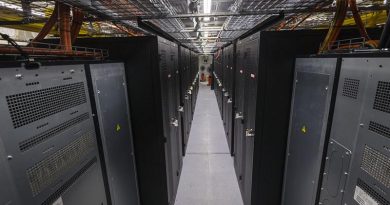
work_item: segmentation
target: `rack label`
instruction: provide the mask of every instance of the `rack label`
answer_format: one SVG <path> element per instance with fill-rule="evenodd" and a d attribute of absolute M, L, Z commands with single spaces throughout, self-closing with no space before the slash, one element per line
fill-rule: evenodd
<path fill-rule="evenodd" d="M 358 186 L 356 186 L 354 196 L 354 200 L 360 205 L 378 205 L 380 204 L 367 193 Z"/>

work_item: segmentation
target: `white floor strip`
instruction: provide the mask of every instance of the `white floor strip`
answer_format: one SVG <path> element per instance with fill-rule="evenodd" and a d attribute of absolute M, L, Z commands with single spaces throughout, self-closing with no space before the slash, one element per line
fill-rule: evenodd
<path fill-rule="evenodd" d="M 185 158 L 177 195 L 175 205 L 243 205 L 233 165 L 233 158 L 230 156 L 227 143 L 214 92 L 209 89 L 211 88 L 200 84 L 200 89 L 187 149 L 187 154 Z"/>

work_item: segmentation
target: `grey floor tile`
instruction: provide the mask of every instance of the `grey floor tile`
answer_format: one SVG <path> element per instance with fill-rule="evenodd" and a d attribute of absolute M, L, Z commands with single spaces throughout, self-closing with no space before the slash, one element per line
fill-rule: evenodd
<path fill-rule="evenodd" d="M 214 93 L 208 87 L 201 85 L 194 115 L 194 119 L 188 144 L 186 157 L 184 159 L 184 163 L 176 199 L 175 205 L 243 205 L 237 181 L 234 170 L 233 160 L 229 153 L 225 135 L 216 100 Z"/>

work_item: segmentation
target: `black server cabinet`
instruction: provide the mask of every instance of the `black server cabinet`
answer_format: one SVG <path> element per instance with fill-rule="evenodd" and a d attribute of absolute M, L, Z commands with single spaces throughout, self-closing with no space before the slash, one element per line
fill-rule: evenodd
<path fill-rule="evenodd" d="M 191 82 L 191 63 L 190 50 L 186 48 L 180 46 L 180 93 L 181 105 L 180 109 L 182 110 L 182 126 L 183 132 L 182 130 L 183 135 L 182 140 L 183 147 L 182 151 L 184 156 L 186 149 L 190 133 L 190 129 L 192 117 L 192 108 L 191 97 L 192 91 L 190 90 Z"/>
<path fill-rule="evenodd" d="M 7 66 L 3 61 L 0 71 L 0 108 L 1 112 L 0 123 L 3 127 L 0 131 L 0 162 L 1 172 L 0 179 L 1 183 L 0 202 L 4 204 L 83 204 L 88 205 L 107 204 L 106 196 L 97 145 L 94 125 L 91 110 L 85 73 L 84 65 L 51 64 L 43 63 L 36 69 L 26 69 L 23 65 L 15 64 Z"/>
<path fill-rule="evenodd" d="M 221 101 L 220 100 L 222 112 L 222 118 L 223 126 L 225 130 L 225 135 L 227 138 L 226 132 L 226 128 L 227 120 L 226 122 L 227 112 L 227 104 L 225 104 L 225 99 L 228 97 L 226 96 L 227 90 L 227 86 L 229 82 L 227 68 L 228 68 L 229 60 L 228 61 L 229 50 L 225 47 L 226 48 L 222 48 L 222 64 L 220 68 L 221 69 L 220 73 L 222 86 Z"/>
<path fill-rule="evenodd" d="M 234 146 L 233 123 L 233 114 L 234 82 L 234 71 L 235 67 L 234 63 L 235 55 L 235 45 L 231 44 L 223 49 L 224 58 L 223 62 L 223 66 L 224 90 L 222 99 L 223 109 L 223 114 L 224 112 L 223 118 L 225 133 L 227 140 L 231 156 L 234 152 Z"/>
<path fill-rule="evenodd" d="M 191 94 L 192 108 L 192 114 L 194 114 L 195 110 L 196 103 L 197 99 L 197 95 L 199 90 L 199 59 L 198 54 L 192 51 L 191 52 L 191 75 L 192 83 L 190 87 Z"/>
<path fill-rule="evenodd" d="M 244 171 L 245 147 L 243 143 L 244 141 L 242 137 L 244 128 L 244 121 L 243 117 L 244 109 L 244 94 L 245 80 L 244 69 L 247 57 L 248 56 L 243 56 L 245 49 L 246 44 L 242 42 L 238 42 L 236 48 L 236 68 L 234 74 L 234 78 L 235 84 L 234 89 L 235 93 L 234 98 L 234 108 L 233 112 L 234 118 L 233 124 L 234 132 L 234 165 L 236 174 L 239 182 L 241 194 L 243 195 L 245 191 L 244 192 L 243 179 L 244 175 L 242 174 Z"/>
<path fill-rule="evenodd" d="M 235 141 L 234 150 L 235 166 L 240 188 L 243 196 L 244 204 L 280 204 L 283 184 L 283 174 L 286 144 L 288 133 L 290 107 L 295 55 L 306 54 L 316 52 L 323 37 L 324 32 L 310 31 L 287 31 L 285 32 L 259 32 L 237 42 L 236 90 L 234 134 Z"/>
<path fill-rule="evenodd" d="M 127 85 L 125 77 L 124 63 L 101 63 L 99 64 L 88 64 L 86 69 L 90 85 L 91 100 L 93 105 L 93 111 L 95 114 L 95 121 L 100 138 L 100 148 L 105 166 L 106 179 L 110 193 L 111 199 L 113 205 L 119 205 L 128 204 L 135 205 L 139 204 L 138 190 L 137 186 L 135 162 L 133 143 L 133 137 L 130 122 L 129 110 L 127 92 Z"/>
<path fill-rule="evenodd" d="M 324 150 L 326 146 L 328 129 L 330 116 L 333 109 L 334 99 L 333 100 L 334 93 L 337 89 L 338 65 L 338 58 L 297 58 L 295 66 L 295 74 L 293 96 L 291 110 L 291 116 L 288 141 L 284 181 L 283 198 L 282 204 L 289 205 L 309 205 L 316 204 L 317 189 L 319 184 Z"/>
<path fill-rule="evenodd" d="M 223 107 L 222 105 L 223 91 L 223 51 L 222 49 L 215 54 L 214 55 L 214 73 L 213 73 L 215 78 L 214 85 L 214 91 L 217 99 L 218 109 L 219 107 L 221 117 L 223 117 Z"/>
<path fill-rule="evenodd" d="M 389 183 L 390 173 L 388 172 L 390 165 L 390 159 L 388 150 L 389 144 L 389 120 L 390 115 L 388 110 L 390 102 L 390 73 L 388 69 L 390 66 L 390 59 L 387 54 L 349 54 L 341 56 L 341 63 L 337 93 L 335 96 L 335 105 L 331 129 L 329 133 L 329 138 L 328 149 L 324 159 L 323 177 L 319 202 L 323 204 L 349 204 L 353 205 L 364 204 L 389 204 L 390 199 L 389 194 Z"/>
<path fill-rule="evenodd" d="M 179 86 L 178 81 L 178 49 L 177 45 L 160 37 L 152 36 L 144 37 L 118 38 L 82 38 L 77 40 L 77 45 L 90 47 L 93 45 L 97 45 L 101 48 L 109 49 L 111 59 L 121 61 L 125 63 L 126 80 L 127 80 L 130 112 L 133 133 L 140 202 L 144 205 L 166 205 L 174 203 L 176 192 L 181 171 L 182 161 L 182 148 L 180 122 L 180 117 L 178 109 L 178 97 L 180 93 L 177 90 Z"/>

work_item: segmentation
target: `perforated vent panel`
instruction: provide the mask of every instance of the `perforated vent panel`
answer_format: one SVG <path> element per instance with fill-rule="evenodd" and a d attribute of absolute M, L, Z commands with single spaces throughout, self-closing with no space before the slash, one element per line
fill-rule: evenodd
<path fill-rule="evenodd" d="M 389 201 L 388 201 L 372 188 L 362 180 L 359 177 L 357 181 L 357 186 L 359 187 L 366 192 L 381 205 L 390 205 Z"/>
<path fill-rule="evenodd" d="M 19 143 L 19 147 L 22 152 L 26 151 L 35 146 L 60 133 L 68 128 L 69 128 L 87 119 L 89 119 L 89 114 L 87 113 L 83 113 L 85 114 L 79 115 L 79 116 L 61 124 L 46 131 L 40 134 L 34 136 L 30 138 Z"/>
<path fill-rule="evenodd" d="M 344 82 L 342 93 L 343 96 L 348 97 L 355 99 L 357 99 L 359 90 L 359 87 L 360 81 L 356 79 L 346 78 L 345 77 Z"/>
<path fill-rule="evenodd" d="M 374 109 L 389 113 L 390 113 L 390 82 L 379 81 L 375 98 L 374 107 Z"/>
<path fill-rule="evenodd" d="M 390 127 L 385 126 L 376 122 L 370 121 L 369 126 L 369 130 L 377 133 L 378 134 L 388 138 L 390 138 Z"/>
<path fill-rule="evenodd" d="M 98 161 L 96 160 L 98 159 L 94 158 L 90 161 L 84 166 L 74 175 L 67 181 L 55 192 L 42 203 L 42 205 L 52 205 L 53 201 L 54 202 L 65 192 L 90 168 Z"/>
<path fill-rule="evenodd" d="M 81 104 L 86 103 L 86 98 L 84 86 L 84 82 L 79 82 L 81 83 L 77 83 L 59 86 L 38 90 L 29 92 L 12 95 L 6 97 L 14 128 L 17 128 L 30 123 L 41 119 L 65 110 L 70 108 Z"/>
<path fill-rule="evenodd" d="M 95 136 L 94 131 L 89 131 L 71 143 L 56 152 L 49 157 L 38 163 L 26 171 L 27 176 L 29 180 L 33 196 L 35 196 L 48 187 L 71 168 L 75 166 L 81 162 L 85 157 L 89 153 L 95 148 Z"/>
<path fill-rule="evenodd" d="M 390 186 L 390 158 L 384 155 L 372 148 L 368 146 L 365 146 L 363 157 L 361 165 L 361 168 L 371 176 L 379 182 L 386 186 L 388 189 Z"/>

